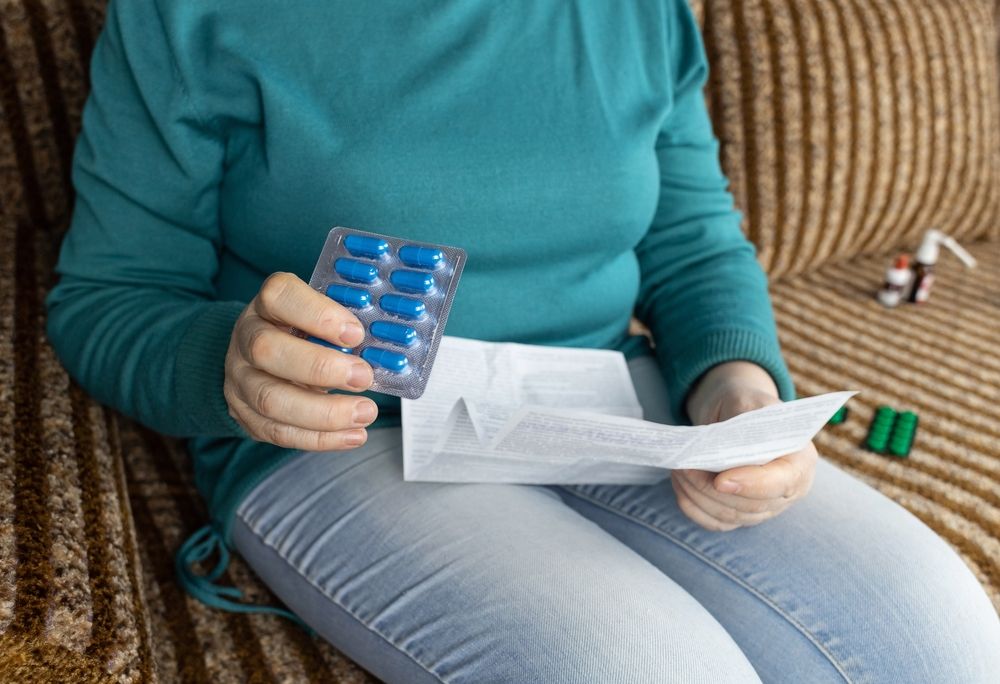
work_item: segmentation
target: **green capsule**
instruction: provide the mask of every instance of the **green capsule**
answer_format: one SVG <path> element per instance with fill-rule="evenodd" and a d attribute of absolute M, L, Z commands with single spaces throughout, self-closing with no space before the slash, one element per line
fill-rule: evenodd
<path fill-rule="evenodd" d="M 905 457 L 909 455 L 910 449 L 910 445 L 908 441 L 901 443 L 891 442 L 889 448 L 889 452 L 894 455 L 900 457 Z"/>
<path fill-rule="evenodd" d="M 887 445 L 887 440 L 878 438 L 869 438 L 867 442 L 868 447 L 873 451 L 880 453 L 885 452 Z"/>
<path fill-rule="evenodd" d="M 900 414 L 892 432 L 889 445 L 889 450 L 893 455 L 901 457 L 907 457 L 911 450 L 914 442 L 918 419 L 915 413 L 909 412 L 905 412 Z"/>

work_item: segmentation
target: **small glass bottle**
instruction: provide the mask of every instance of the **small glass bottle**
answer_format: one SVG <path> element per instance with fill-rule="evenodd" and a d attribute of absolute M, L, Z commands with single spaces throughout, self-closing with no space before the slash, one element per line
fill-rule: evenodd
<path fill-rule="evenodd" d="M 912 275 L 909 265 L 909 255 L 902 254 L 897 257 L 893 265 L 886 270 L 885 282 L 877 297 L 878 301 L 884 306 L 888 308 L 896 307 L 906 296 L 906 290 L 911 281 Z"/>

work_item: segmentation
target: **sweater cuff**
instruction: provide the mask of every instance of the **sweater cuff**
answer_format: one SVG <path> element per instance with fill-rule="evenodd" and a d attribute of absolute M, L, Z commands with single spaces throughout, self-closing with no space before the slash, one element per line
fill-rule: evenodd
<path fill-rule="evenodd" d="M 189 418 L 193 436 L 246 436 L 237 422 L 230 416 L 223 392 L 225 369 L 224 365 L 230 339 L 236 321 L 246 306 L 242 302 L 213 302 L 195 318 L 182 337 L 177 352 L 174 373 L 175 404 Z"/>
<path fill-rule="evenodd" d="M 786 402 L 795 399 L 796 394 L 793 382 L 776 341 L 757 332 L 743 329 L 716 331 L 699 340 L 697 344 L 689 345 L 678 354 L 672 354 L 662 345 L 657 345 L 657 352 L 666 383 L 673 415 L 686 422 L 690 422 L 685 404 L 694 383 L 705 373 L 718 364 L 733 361 L 748 361 L 760 366 L 770 374 L 776 385 L 781 399 Z"/>

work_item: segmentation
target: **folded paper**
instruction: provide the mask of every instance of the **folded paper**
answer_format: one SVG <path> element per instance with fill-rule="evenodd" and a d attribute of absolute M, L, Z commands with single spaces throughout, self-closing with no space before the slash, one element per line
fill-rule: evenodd
<path fill-rule="evenodd" d="M 673 426 L 642 420 L 642 411 L 624 358 L 620 352 L 490 343 L 445 336 L 440 347 L 437 365 L 422 398 L 402 401 L 404 479 L 414 481 L 558 484 L 594 483 L 617 484 L 649 484 L 663 480 L 671 469 L 692 468 L 716 472 L 744 465 L 759 465 L 803 448 L 855 392 L 837 392 L 764 407 L 718 423 L 698 426 Z"/>

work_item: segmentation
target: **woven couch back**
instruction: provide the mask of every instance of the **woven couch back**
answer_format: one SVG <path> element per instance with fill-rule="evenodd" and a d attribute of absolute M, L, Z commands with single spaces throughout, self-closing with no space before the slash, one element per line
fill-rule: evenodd
<path fill-rule="evenodd" d="M 722 144 L 722 160 L 738 204 L 745 214 L 745 230 L 758 246 L 761 261 L 772 277 L 806 271 L 830 260 L 912 246 L 927 227 L 937 226 L 964 240 L 1000 237 L 1000 130 L 997 69 L 996 0 L 692 0 L 701 19 L 712 72 L 708 96 L 716 130 Z"/>

